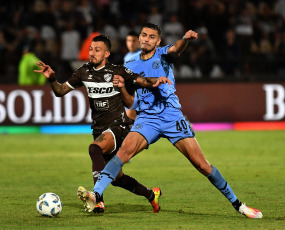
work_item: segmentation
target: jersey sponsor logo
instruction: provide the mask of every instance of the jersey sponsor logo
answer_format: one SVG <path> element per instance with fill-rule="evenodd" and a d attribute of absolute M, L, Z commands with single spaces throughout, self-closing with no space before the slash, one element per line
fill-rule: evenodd
<path fill-rule="evenodd" d="M 112 74 L 108 73 L 103 75 L 105 76 L 104 77 L 105 81 L 110 82 L 111 78 L 112 78 Z"/>
<path fill-rule="evenodd" d="M 94 101 L 94 105 L 97 110 L 105 110 L 109 108 L 109 101 L 107 100 L 103 100 L 105 101 Z"/>
<path fill-rule="evenodd" d="M 113 87 L 107 87 L 109 88 L 101 87 L 102 88 L 96 87 L 87 87 L 88 91 L 88 93 L 102 94 L 107 93 L 111 93 L 113 91 Z"/>
<path fill-rule="evenodd" d="M 155 60 L 152 64 L 152 68 L 154 69 L 158 69 L 159 68 L 161 64 L 159 59 Z"/>
<path fill-rule="evenodd" d="M 83 81 L 83 83 L 87 89 L 88 97 L 93 98 L 99 98 L 110 97 L 116 95 L 120 93 L 118 89 L 114 87 L 112 82 L 93 82 Z"/>

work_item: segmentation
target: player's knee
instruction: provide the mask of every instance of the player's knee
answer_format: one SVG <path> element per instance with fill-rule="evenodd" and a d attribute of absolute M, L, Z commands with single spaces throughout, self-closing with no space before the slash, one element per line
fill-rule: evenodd
<path fill-rule="evenodd" d="M 199 172 L 206 176 L 208 176 L 211 172 L 212 169 L 210 164 L 206 163 L 203 163 L 197 166 L 196 167 Z"/>

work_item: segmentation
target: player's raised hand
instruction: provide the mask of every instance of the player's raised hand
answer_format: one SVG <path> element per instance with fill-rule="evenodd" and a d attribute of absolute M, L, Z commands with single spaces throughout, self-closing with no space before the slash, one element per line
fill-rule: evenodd
<path fill-rule="evenodd" d="M 119 75 L 114 75 L 113 80 L 113 85 L 117 87 L 122 88 L 125 86 L 125 82 L 123 77 Z"/>
<path fill-rule="evenodd" d="M 153 86 L 154 87 L 158 87 L 160 84 L 164 84 L 168 83 L 169 85 L 173 85 L 173 83 L 166 77 L 159 77 L 156 82 Z"/>
<path fill-rule="evenodd" d="M 40 70 L 34 70 L 34 72 L 41 73 L 47 78 L 50 78 L 54 76 L 55 74 L 55 73 L 51 68 L 49 65 L 47 65 L 41 61 L 35 63 L 40 67 Z"/>
<path fill-rule="evenodd" d="M 198 38 L 198 33 L 194 32 L 196 31 L 188 30 L 190 31 L 187 31 L 183 37 L 184 40 L 190 41 L 194 40 Z"/>

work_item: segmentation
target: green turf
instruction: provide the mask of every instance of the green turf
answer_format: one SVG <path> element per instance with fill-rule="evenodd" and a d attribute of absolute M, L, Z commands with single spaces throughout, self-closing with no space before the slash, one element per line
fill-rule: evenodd
<path fill-rule="evenodd" d="M 92 140 L 90 135 L 0 135 L 0 229 L 285 229 L 285 178 L 284 174 L 285 158 L 285 132 L 279 131 L 249 132 L 240 132 L 228 131 L 226 132 L 198 132 L 196 136 L 208 160 L 220 170 L 231 186 L 240 200 L 245 201 L 248 205 L 261 209 L 265 218 L 256 220 L 249 219 L 238 214 L 229 203 L 203 176 L 199 174 L 177 150 L 167 140 L 161 140 L 137 156 L 129 163 L 124 166 L 125 173 L 131 175 L 150 188 L 158 186 L 162 189 L 163 195 L 160 201 L 161 207 L 161 212 L 155 215 L 145 198 L 134 195 L 120 188 L 108 187 L 105 193 L 106 211 L 104 215 L 85 214 L 81 201 L 76 198 L 76 190 L 79 185 L 92 189 L 91 164 L 88 153 L 88 145 Z M 56 218 L 48 218 L 39 216 L 35 206 L 37 198 L 44 192 L 54 192 L 61 197 L 63 204 L 62 213 Z"/>

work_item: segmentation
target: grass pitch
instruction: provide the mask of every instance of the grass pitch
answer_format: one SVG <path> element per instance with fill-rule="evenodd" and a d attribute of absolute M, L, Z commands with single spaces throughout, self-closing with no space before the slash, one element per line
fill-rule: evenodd
<path fill-rule="evenodd" d="M 124 166 L 125 173 L 134 177 L 139 181 L 150 188 L 158 186 L 162 189 L 163 195 L 160 200 L 161 211 L 157 214 L 152 214 L 152 208 L 145 198 L 136 196 L 122 189 L 109 186 L 104 194 L 105 198 L 106 213 L 98 215 L 84 212 L 82 202 L 76 198 L 76 190 L 80 184 L 92 190 L 92 183 L 91 163 L 88 152 L 88 147 L 92 140 L 91 135 L 0 135 L 0 142 L 0 229 L 285 229 L 285 178 L 284 174 L 285 158 L 285 132 L 279 131 L 249 132 L 225 131 L 227 132 L 198 132 L 196 136 L 202 148 L 207 159 L 220 170 L 240 200 L 253 207 L 260 209 L 265 217 L 257 220 L 249 219 L 237 213 L 226 199 L 201 175 L 188 162 L 167 140 L 163 139 L 141 153 Z M 63 203 L 62 213 L 57 218 L 50 218 L 39 216 L 35 206 L 37 198 L 44 192 L 53 192 L 59 195 Z"/>

